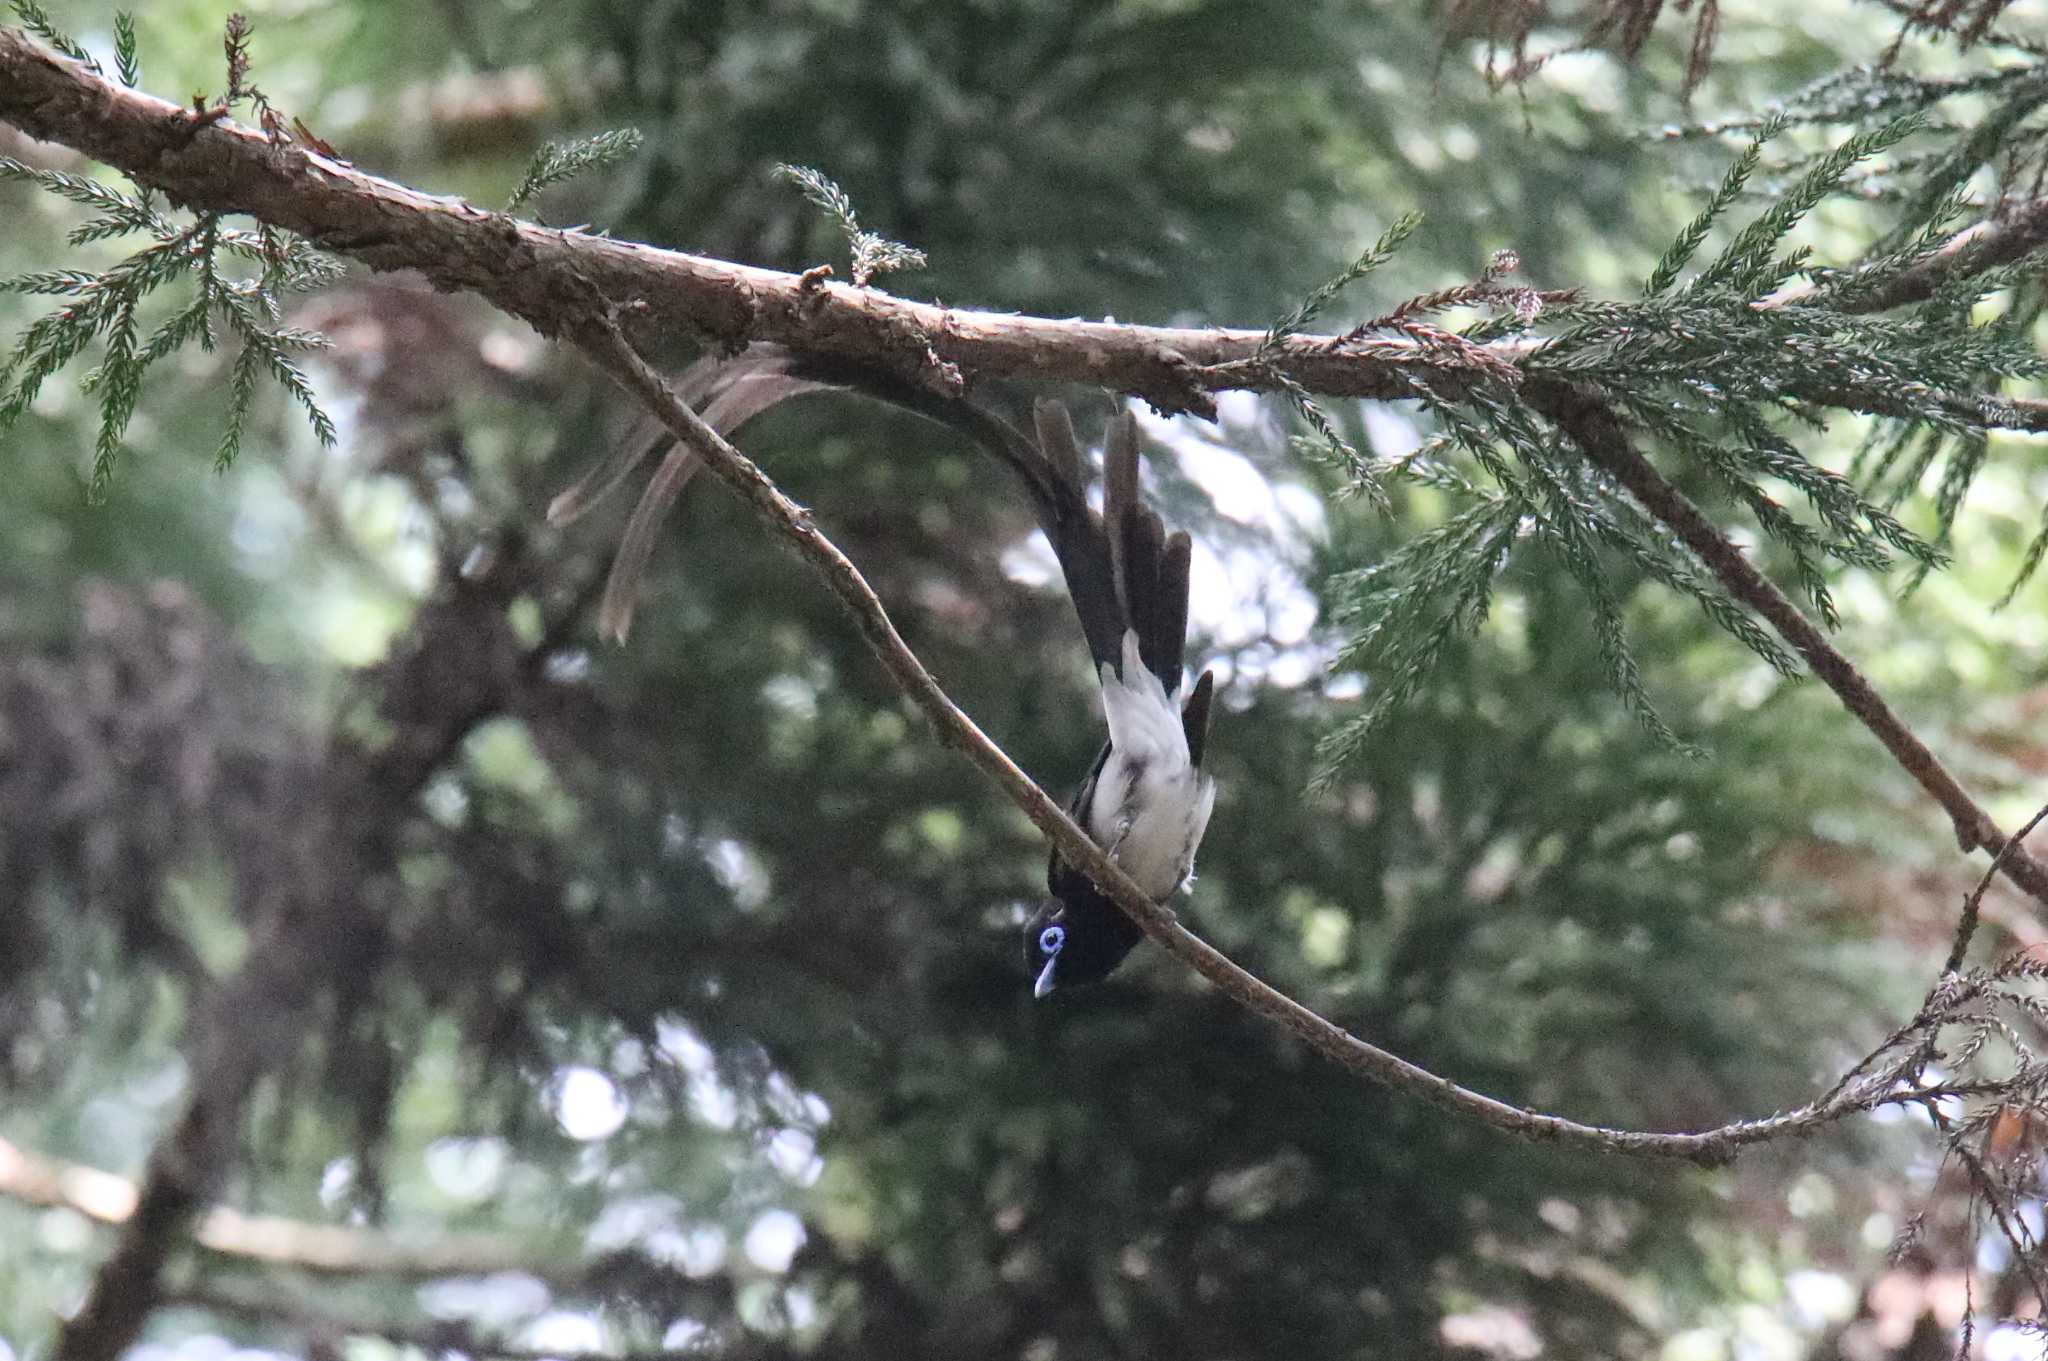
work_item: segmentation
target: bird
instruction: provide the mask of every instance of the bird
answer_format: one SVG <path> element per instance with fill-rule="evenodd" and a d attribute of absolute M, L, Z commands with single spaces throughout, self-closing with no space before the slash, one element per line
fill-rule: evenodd
<path fill-rule="evenodd" d="M 1167 533 L 1159 515 L 1142 504 L 1139 492 L 1139 440 L 1135 418 L 1126 410 L 1111 419 L 1105 441 L 1102 510 L 1090 507 L 1086 467 L 1067 407 L 1049 399 L 1033 406 L 1035 441 L 980 404 L 914 383 L 857 361 L 758 345 L 736 360 L 703 359 L 680 378 L 679 391 L 724 435 L 787 399 L 819 391 L 852 391 L 914 412 L 963 433 L 1017 473 L 1058 562 L 1091 659 L 1109 735 L 1068 807 L 1068 814 L 1150 898 L 1164 904 L 1185 886 L 1215 802 L 1215 780 L 1202 769 L 1214 688 L 1214 674 L 1206 669 L 1191 686 L 1184 683 L 1192 542 L 1186 531 Z M 1023 944 L 1034 998 L 1106 979 L 1142 940 L 1143 929 L 1054 847 L 1047 863 L 1048 898 L 1028 917 Z M 639 579 L 663 517 L 697 466 L 694 454 L 677 444 L 652 476 L 623 534 L 600 615 L 600 632 L 624 640 Z M 636 442 L 555 499 L 547 518 L 559 526 L 582 514 L 668 441 Z"/>
<path fill-rule="evenodd" d="M 1167 534 L 1160 517 L 1139 501 L 1137 423 L 1127 411 L 1112 420 L 1105 443 L 1103 511 L 1099 517 L 1086 504 L 1077 442 L 1066 409 L 1057 403 L 1040 402 L 1035 421 L 1045 471 L 1063 485 L 1057 495 L 1041 496 L 1041 519 L 1058 559 L 1097 673 L 1108 737 L 1067 809 L 1071 817 L 1150 898 L 1163 904 L 1191 878 L 1194 856 L 1214 808 L 1215 781 L 1202 769 L 1215 676 L 1206 669 L 1191 687 L 1183 687 L 1192 544 L 1185 530 Z M 1141 928 L 1056 847 L 1049 853 L 1048 899 L 1028 920 L 1022 944 L 1035 998 L 1107 978 L 1143 938 Z"/>

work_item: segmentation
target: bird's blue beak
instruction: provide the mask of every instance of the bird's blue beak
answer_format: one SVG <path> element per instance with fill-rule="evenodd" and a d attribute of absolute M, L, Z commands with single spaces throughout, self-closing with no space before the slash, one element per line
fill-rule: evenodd
<path fill-rule="evenodd" d="M 1058 957 L 1057 952 L 1048 957 L 1035 982 L 1033 992 L 1034 999 L 1044 999 L 1054 988 L 1054 973 Z"/>

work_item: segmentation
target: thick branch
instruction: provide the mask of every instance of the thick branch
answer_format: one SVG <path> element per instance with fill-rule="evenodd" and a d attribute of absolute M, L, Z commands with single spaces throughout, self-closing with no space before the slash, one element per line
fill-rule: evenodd
<path fill-rule="evenodd" d="M 822 575 L 900 688 L 927 717 L 943 742 L 961 751 L 1002 788 L 1072 863 L 1086 871 L 1151 938 L 1246 1009 L 1289 1030 L 1312 1048 L 1355 1074 L 1456 1114 L 1523 1137 L 1612 1154 L 1679 1159 L 1706 1165 L 1726 1163 L 1743 1147 L 1806 1132 L 1893 1098 L 1864 1084 L 1791 1113 L 1695 1133 L 1650 1133 L 1595 1126 L 1520 1108 L 1477 1093 L 1358 1038 L 1256 978 L 1178 924 L 1175 913 L 1145 896 L 1094 841 L 952 702 L 897 632 L 881 601 L 851 561 L 816 527 L 808 511 L 787 498 L 763 472 L 674 395 L 660 374 L 633 349 L 615 323 L 605 319 L 580 329 L 576 339 L 608 375 L 647 405 L 650 411 Z"/>
<path fill-rule="evenodd" d="M 908 375 L 943 389 L 960 386 L 963 372 L 1034 376 L 1138 393 L 1164 409 L 1207 409 L 1210 388 L 1274 386 L 1277 368 L 1311 391 L 1377 398 L 1410 397 L 1402 366 L 1428 364 L 1441 384 L 1452 359 L 1403 337 L 1370 338 L 1337 347 L 1326 337 L 1294 337 L 1266 355 L 1263 332 L 1144 327 L 955 311 L 855 288 L 533 225 L 407 188 L 223 121 L 199 127 L 186 110 L 93 76 L 13 30 L 0 29 L 0 118 L 84 151 L 199 208 L 248 213 L 379 268 L 416 268 L 445 288 L 474 290 L 550 335 L 575 330 L 601 311 L 624 303 L 620 325 L 643 334 L 692 334 L 729 345 L 769 339 L 802 350 L 898 364 Z M 1770 619 L 1951 816 L 1965 846 L 2002 846 L 1996 826 L 1820 633 L 1694 510 L 1687 539 L 1739 596 Z M 1961 234 L 1938 258 L 1902 277 L 1897 290 L 1858 301 L 1870 309 L 1920 298 L 1957 270 L 1980 269 L 2019 257 L 2048 239 L 2048 199 Z M 1962 418 L 2029 429 L 2048 428 L 2048 411 L 2035 404 L 1984 396 Z M 2010 872 L 2037 897 L 2048 902 L 2048 873 L 2024 854 L 2009 861 Z M 1586 406 L 1559 383 L 1536 381 L 1567 409 Z"/>
<path fill-rule="evenodd" d="M 1898 716 L 1850 660 L 1676 488 L 1632 446 L 1617 416 L 1603 402 L 1556 381 L 1530 382 L 1524 393 L 1564 430 L 1590 459 L 1613 475 L 1657 519 L 1678 535 L 1734 596 L 1766 619 L 1804 658 L 1811 669 L 1890 752 L 1904 770 L 1949 814 L 1962 849 L 1992 851 L 2006 874 L 2041 903 L 2048 904 L 2048 868 L 2018 845 L 2007 847 L 2007 836 Z"/>
<path fill-rule="evenodd" d="M 1163 410 L 1212 414 L 1214 391 L 1304 389 L 1316 394 L 1392 400 L 1414 395 L 1402 372 L 1426 367 L 1439 391 L 1515 364 L 1541 342 L 1470 346 L 1464 358 L 1403 335 L 1293 336 L 1270 348 L 1263 330 L 1154 327 L 950 309 L 851 286 L 527 223 L 450 197 L 425 194 L 223 119 L 200 124 L 187 109 L 97 77 L 12 29 L 0 28 L 0 118 L 37 137 L 75 148 L 198 210 L 248 214 L 380 270 L 415 269 L 444 289 L 474 291 L 550 336 L 571 330 L 603 304 L 638 303 L 620 322 L 637 341 L 681 336 L 729 349 L 766 340 L 800 351 L 890 366 L 906 378 L 949 393 L 984 375 L 1080 384 L 1138 395 Z M 1893 306 L 1958 268 L 1983 268 L 2021 254 L 2048 225 L 2048 206 L 2030 207 L 1956 245 L 1950 257 L 1912 272 Z M 1988 396 L 1957 413 L 1990 426 L 2048 428 L 2048 412 Z M 1883 393 L 1844 397 L 1852 409 L 1883 415 Z"/>
<path fill-rule="evenodd" d="M 603 299 L 644 304 L 622 321 L 637 338 L 684 336 L 727 346 L 770 340 L 799 350 L 893 365 L 905 376 L 947 391 L 960 387 L 963 373 L 1032 377 L 1137 393 L 1166 410 L 1210 410 L 1208 389 L 1274 385 L 1255 371 L 1205 375 L 1200 370 L 1249 360 L 1264 341 L 1264 332 L 1145 327 L 956 310 L 894 297 L 882 292 L 534 225 L 451 198 L 425 194 L 223 120 L 199 127 L 188 110 L 94 76 L 12 29 L 0 28 L 0 118 L 36 137 L 74 147 L 197 210 L 248 214 L 380 270 L 414 268 L 445 289 L 475 291 L 550 336 L 571 328 Z M 1397 373 L 1401 363 L 1443 365 L 1407 339 L 1370 340 L 1334 354 L 1317 338 L 1297 338 L 1275 356 L 1298 381 L 1319 392 L 1389 398 L 1408 394 Z"/>

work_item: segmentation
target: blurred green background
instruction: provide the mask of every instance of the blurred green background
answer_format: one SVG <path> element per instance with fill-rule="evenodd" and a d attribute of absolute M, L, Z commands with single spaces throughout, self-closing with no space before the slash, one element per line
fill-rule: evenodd
<path fill-rule="evenodd" d="M 823 587 L 714 485 L 693 487 L 658 551 L 630 646 L 598 645 L 584 610 L 626 507 L 551 532 L 546 500 L 635 428 L 616 390 L 475 300 L 360 271 L 289 318 L 336 340 L 313 374 L 344 438 L 328 453 L 275 401 L 232 472 L 210 475 L 224 363 L 196 351 L 157 371 L 108 505 L 84 504 L 96 410 L 68 375 L 5 438 L 0 551 L 0 1138 L 133 1177 L 187 1082 L 184 1024 L 210 985 L 246 959 L 264 883 L 295 873 L 277 828 L 409 704 L 443 704 L 448 664 L 494 676 L 473 707 L 438 715 L 451 744 L 407 797 L 367 811 L 387 855 L 322 868 L 361 885 L 362 935 L 240 1135 L 227 1203 L 309 1222 L 496 1235 L 560 1272 L 335 1280 L 185 1254 L 145 1350 L 154 1361 L 336 1346 L 308 1318 L 354 1320 L 337 1345 L 367 1361 L 441 1318 L 515 1351 L 832 1357 L 1756 1357 L 1945 1355 L 1953 1272 L 1980 1255 L 1914 1118 L 1859 1121 L 1713 1173 L 1552 1152 L 1447 1118 L 1344 1077 L 1147 949 L 1108 986 L 1033 1006 L 1014 940 L 1042 880 L 1043 844 L 1021 816 L 911 716 Z M 1434 6 L 1285 0 L 770 0 L 252 5 L 256 83 L 364 169 L 496 206 L 541 141 L 631 124 L 648 139 L 631 162 L 541 197 L 543 220 L 789 270 L 841 257 L 837 234 L 772 167 L 813 164 L 847 188 L 867 226 L 927 251 L 931 267 L 887 286 L 964 307 L 1178 324 L 1265 325 L 1411 208 L 1428 216 L 1410 248 L 1343 303 L 1361 317 L 1518 250 L 1530 284 L 1630 292 L 1732 155 L 1727 143 L 1655 136 L 1682 119 L 1740 114 L 1887 45 L 1892 21 L 1878 5 L 1725 3 L 1714 71 L 1680 101 L 1690 24 L 1673 16 L 1636 66 L 1581 52 L 1496 95 Z M 1211 759 L 1222 790 L 1187 917 L 1244 965 L 1371 1040 L 1490 1095 L 1606 1124 L 1694 1128 L 1797 1104 L 1910 1011 L 1946 948 L 1946 915 L 1975 877 L 1934 814 L 1822 689 L 1785 683 L 1665 593 L 1634 591 L 1629 614 L 1653 697 L 1708 761 L 1660 748 L 1606 689 L 1579 594 L 1561 574 L 1518 563 L 1484 629 L 1342 785 L 1307 796 L 1312 750 L 1370 679 L 1328 672 L 1327 581 L 1442 519 L 1442 499 L 1410 489 L 1382 516 L 1290 452 L 1279 408 L 1227 398 L 1219 425 L 1145 418 L 1154 497 L 1198 538 L 1196 645 L 1222 683 Z M 1036 777 L 1063 792 L 1100 740 L 1082 645 L 1017 489 L 952 436 L 850 399 L 816 399 L 760 421 L 744 444 L 857 561 L 949 692 Z M 1982 476 L 1956 536 L 1957 568 L 1901 603 L 1897 580 L 1845 577 L 1843 644 L 2004 820 L 2026 817 L 2045 655 L 2038 583 L 1993 613 L 2048 491 L 2042 460 L 2016 444 Z M 38 1356 L 110 1240 L 75 1212 L 0 1200 L 0 1359 Z M 139 11 L 144 88 L 176 99 L 219 84 L 222 5 L 175 0 Z M 71 264 L 74 209 L 0 184 L 0 273 Z M 1850 260 L 1876 230 L 1859 204 L 1834 202 L 1808 230 L 1823 259 Z M 1412 409 L 1337 411 L 1382 456 L 1422 437 Z M 112 8 L 68 3 L 51 16 L 104 54 Z M 1929 1259 L 1893 1270 L 1887 1246 L 1925 1211 Z M 1994 896 L 1990 948 L 2033 941 L 2024 915 Z M 447 611 L 484 611 L 500 652 L 469 650 Z M 3 136 L 0 151 L 83 172 L 75 157 Z M 1106 394 L 1065 392 L 1093 435 L 1113 409 Z M 1839 467 L 1859 432 L 1846 423 L 1813 451 Z M 1942 69 L 1977 59 L 1942 47 L 1905 56 Z M 10 335 L 36 300 L 1 298 Z"/>

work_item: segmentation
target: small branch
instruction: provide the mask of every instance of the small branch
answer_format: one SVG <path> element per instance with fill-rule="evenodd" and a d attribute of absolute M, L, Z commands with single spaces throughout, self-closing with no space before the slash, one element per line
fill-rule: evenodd
<path fill-rule="evenodd" d="M 19 31 L 0 28 L 0 120 L 85 152 L 198 210 L 246 213 L 378 269 L 416 268 L 441 287 L 475 292 L 548 334 L 568 334 L 650 409 L 825 576 L 894 677 L 946 740 L 988 772 L 1075 864 L 1083 866 L 1162 945 L 1247 1008 L 1274 1021 L 1351 1071 L 1497 1128 L 1595 1150 L 1719 1164 L 1747 1145 L 1810 1130 L 1864 1106 L 1842 1100 L 1690 1135 L 1610 1130 L 1523 1110 L 1469 1091 L 1360 1040 L 1259 982 L 1178 925 L 1170 911 L 1145 899 L 1064 813 L 951 703 L 896 633 L 874 592 L 803 511 L 670 392 L 613 321 L 591 322 L 610 299 L 635 299 L 623 322 L 645 336 L 680 335 L 731 346 L 760 340 L 892 366 L 911 379 L 950 393 L 983 373 L 1070 382 L 1136 394 L 1167 410 L 1203 410 L 1209 390 L 1295 387 L 1331 395 L 1403 400 L 1414 393 L 1407 371 L 1423 366 L 1437 385 L 1458 381 L 1443 353 L 1398 336 L 1332 347 L 1332 337 L 1288 336 L 1275 345 L 1263 331 L 1144 327 L 956 311 L 862 289 L 525 223 L 401 186 L 226 121 L 198 129 L 179 107 L 118 86 L 42 49 Z M 1737 593 L 1766 614 L 1950 811 L 1968 845 L 2002 846 L 1995 827 L 1812 626 L 1680 497 L 1704 538 L 1694 551 L 1747 582 Z M 2048 873 L 2021 851 L 2006 871 L 2047 899 Z M 1513 363 L 1529 346 L 1499 346 L 1499 363 Z M 1652 490 L 1671 489 L 1637 458 Z"/>
<path fill-rule="evenodd" d="M 1747 1146 L 1803 1133 L 1896 1098 L 1861 1086 L 1793 1112 L 1696 1133 L 1652 1133 L 1595 1126 L 1519 1108 L 1472 1091 L 1358 1038 L 1259 980 L 1181 926 L 1172 910 L 1147 898 L 1092 839 L 953 703 L 897 632 L 881 601 L 851 561 L 817 528 L 808 511 L 787 498 L 763 472 L 672 393 L 662 376 L 634 350 L 616 323 L 606 317 L 577 331 L 577 343 L 609 377 L 638 399 L 780 536 L 824 577 L 896 683 L 931 722 L 941 742 L 960 751 L 995 782 L 1055 844 L 1064 858 L 1083 869 L 1161 948 L 1183 961 L 1238 1004 L 1294 1034 L 1310 1047 L 1360 1077 L 1509 1133 L 1601 1153 L 1683 1160 L 1709 1166 L 1726 1163 Z"/>
<path fill-rule="evenodd" d="M 417 1277 L 521 1271 L 540 1275 L 559 1274 L 544 1256 L 500 1238 L 468 1235 L 419 1240 L 389 1233 L 241 1213 L 229 1207 L 217 1206 L 199 1212 L 191 1238 L 206 1251 L 243 1262 L 323 1274 Z M 0 1195 L 33 1205 L 68 1208 L 106 1226 L 122 1226 L 134 1217 L 139 1198 L 137 1183 L 107 1171 L 44 1157 L 0 1139 Z"/>
<path fill-rule="evenodd" d="M 2019 846 L 2011 846 L 1996 823 L 1901 720 L 1849 659 L 1671 483 L 1664 479 L 1630 443 L 1618 417 L 1606 405 L 1559 381 L 1533 379 L 1524 389 L 1529 399 L 1559 425 L 1592 461 L 1613 475 L 1656 519 L 1671 529 L 1735 596 L 1768 621 L 1913 778 L 1949 814 L 1959 845 L 1966 851 L 1982 849 L 1996 853 L 2004 873 L 2039 902 L 2048 906 L 2048 868 Z"/>
<path fill-rule="evenodd" d="M 1992 394 L 1978 396 L 1971 403 L 1961 404 L 1956 413 L 1965 422 L 1982 425 L 1988 428 L 2011 430 L 2028 433 L 2048 433 L 2048 400 Z"/>
<path fill-rule="evenodd" d="M 2015 261 L 2048 244 L 2048 197 L 2002 205 L 1996 216 L 1957 232 L 1931 257 L 1868 292 L 1856 295 L 1851 311 L 1880 312 L 1928 299 L 1952 278 L 1973 274 Z M 1756 305 L 1772 308 L 1796 303 L 1818 291 L 1811 282 L 1791 284 Z"/>
<path fill-rule="evenodd" d="M 2021 848 L 2025 840 L 2048 816 L 2048 804 L 2044 806 L 2001 847 L 1964 903 L 1950 954 L 1942 969 L 1943 977 L 1960 971 L 1978 923 L 1983 898 L 1996 874 L 2016 852 L 2024 854 Z"/>

